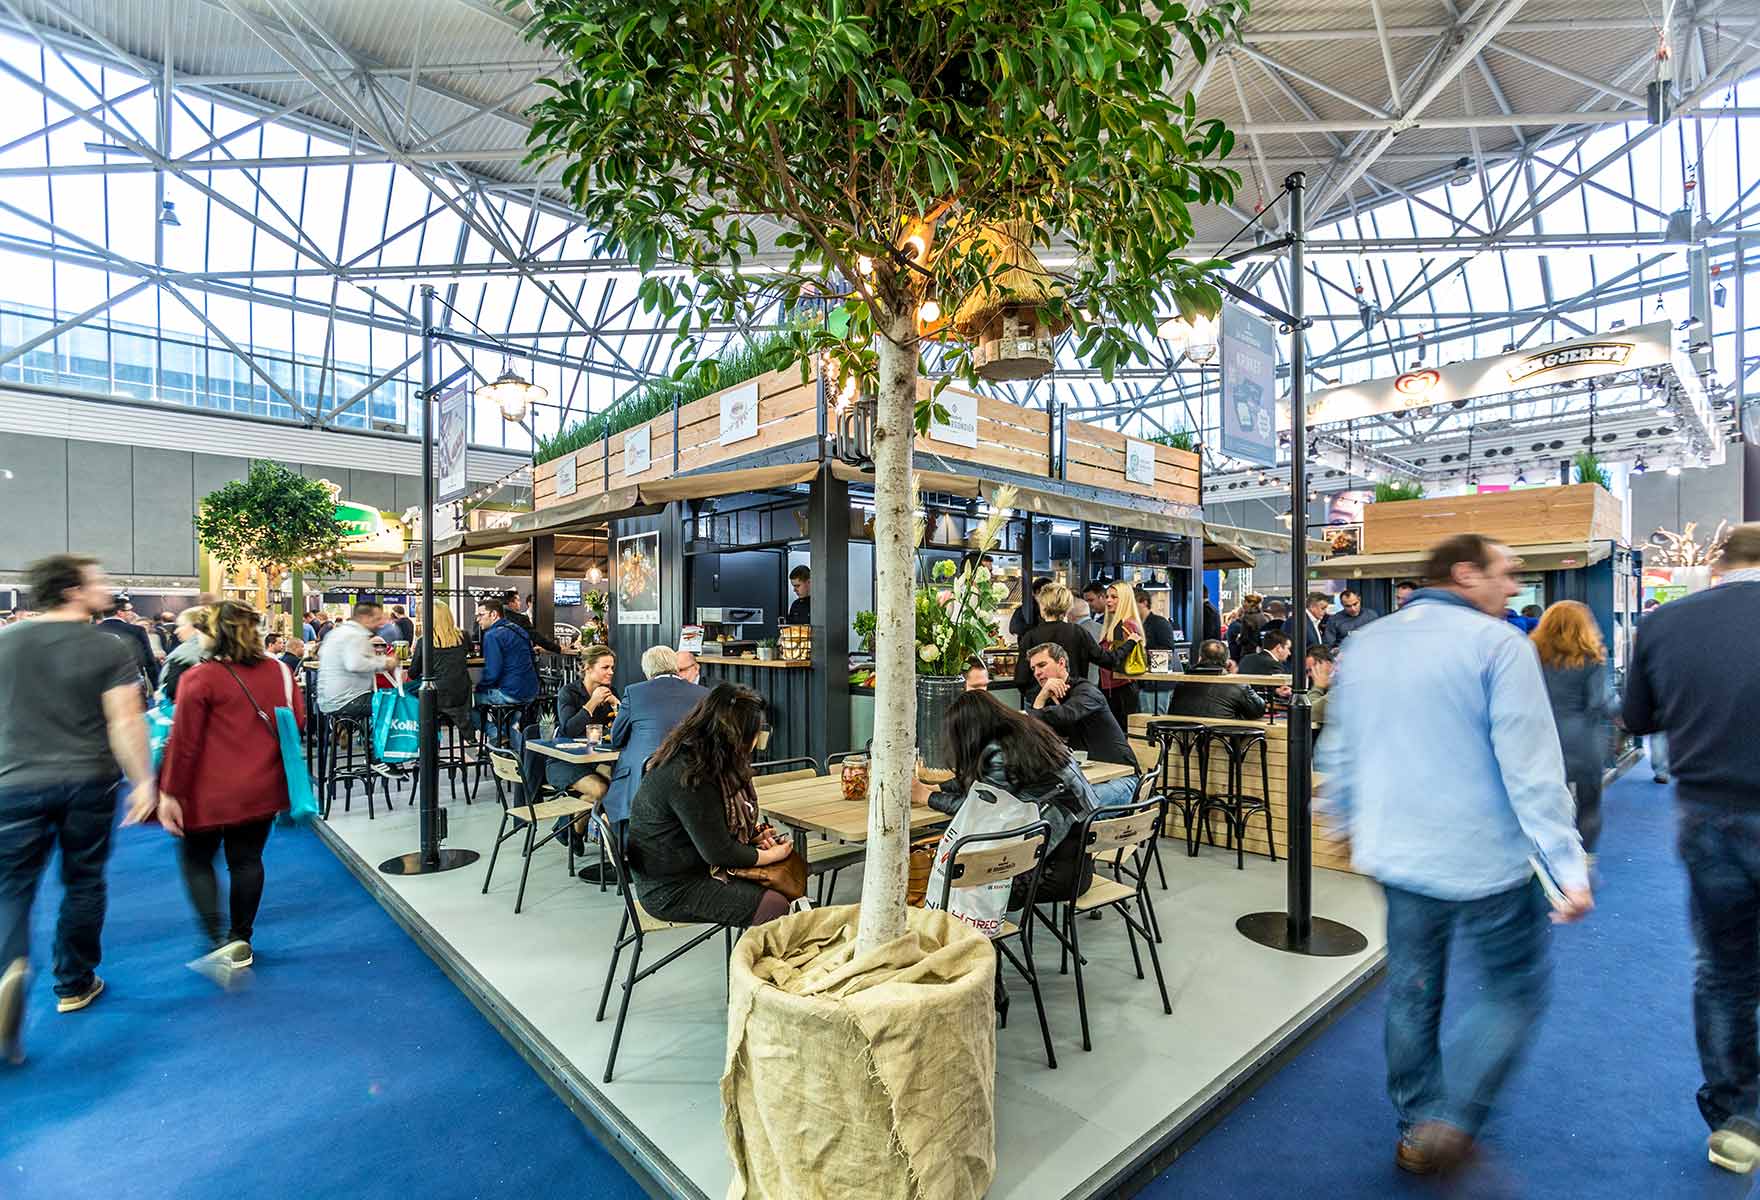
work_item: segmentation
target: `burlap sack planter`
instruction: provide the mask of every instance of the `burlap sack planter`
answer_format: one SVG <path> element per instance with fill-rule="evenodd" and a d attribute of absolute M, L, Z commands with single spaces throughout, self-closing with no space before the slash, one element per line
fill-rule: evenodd
<path fill-rule="evenodd" d="M 945 912 L 909 909 L 907 935 L 858 960 L 854 958 L 857 907 L 843 906 L 800 913 L 746 932 L 732 957 L 728 1045 L 721 1086 L 724 1127 L 734 1169 L 729 1200 L 845 1200 L 860 1196 L 904 1200 L 975 1200 L 987 1191 L 995 1172 L 994 1097 L 994 952 L 985 937 Z"/>

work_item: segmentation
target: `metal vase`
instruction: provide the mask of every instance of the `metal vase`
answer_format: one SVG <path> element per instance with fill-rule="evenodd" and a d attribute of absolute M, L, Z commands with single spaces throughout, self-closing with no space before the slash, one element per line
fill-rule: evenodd
<path fill-rule="evenodd" d="M 952 745 L 945 733 L 945 716 L 950 705 L 965 690 L 963 677 L 918 674 L 916 678 L 917 696 L 916 740 L 919 756 L 926 767 L 950 769 L 954 766 Z"/>

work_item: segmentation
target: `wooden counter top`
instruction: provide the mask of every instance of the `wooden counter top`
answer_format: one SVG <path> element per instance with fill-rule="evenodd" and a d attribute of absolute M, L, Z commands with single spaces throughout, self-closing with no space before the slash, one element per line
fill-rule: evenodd
<path fill-rule="evenodd" d="M 1271 687 L 1288 686 L 1290 675 L 1204 674 L 1156 672 L 1146 672 L 1129 678 L 1136 681 L 1211 684 L 1226 683 L 1238 683 L 1253 686 Z"/>
<path fill-rule="evenodd" d="M 767 660 L 760 660 L 753 658 L 707 655 L 699 655 L 697 660 L 700 666 L 708 669 L 717 666 L 732 666 L 762 669 L 811 669 L 812 661 L 775 659 Z"/>

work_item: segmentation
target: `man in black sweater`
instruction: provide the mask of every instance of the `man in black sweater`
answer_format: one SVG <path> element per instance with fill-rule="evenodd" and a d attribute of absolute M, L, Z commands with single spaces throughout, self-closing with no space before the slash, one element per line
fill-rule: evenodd
<path fill-rule="evenodd" d="M 529 617 L 523 610 L 523 598 L 517 590 L 508 590 L 504 594 L 502 618 L 525 629 L 530 636 L 534 646 L 552 653 L 561 653 L 561 647 L 554 639 L 537 631 L 534 627 Z"/>
<path fill-rule="evenodd" d="M 1291 670 L 1288 662 L 1291 652 L 1290 638 L 1278 630 L 1269 630 L 1261 635 L 1259 649 L 1244 656 L 1237 665 L 1240 673 L 1244 675 L 1262 675 L 1289 674 Z"/>
<path fill-rule="evenodd" d="M 1265 713 L 1265 702 L 1253 689 L 1245 685 L 1232 683 L 1188 683 L 1177 685 L 1170 709 L 1170 715 L 1192 717 L 1252 721 L 1262 720 Z M 1220 641 L 1213 640 L 1200 643 L 1197 664 L 1191 668 L 1190 674 L 1223 676 L 1228 673 L 1228 647 Z"/>
<path fill-rule="evenodd" d="M 125 610 L 132 614 L 132 608 L 126 596 L 118 594 L 105 618 L 96 623 L 96 627 L 121 639 L 129 646 L 151 690 L 157 690 L 159 678 L 159 664 L 151 649 L 151 644 L 145 630 L 134 624 L 125 616 Z"/>
<path fill-rule="evenodd" d="M 1086 752 L 1092 761 L 1130 766 L 1134 774 L 1093 786 L 1097 807 L 1130 803 L 1136 796 L 1138 763 L 1100 688 L 1084 678 L 1070 676 L 1069 658 L 1062 646 L 1048 641 L 1031 649 L 1031 668 L 1040 689 L 1027 710 L 1051 727 L 1076 751 Z"/>
<path fill-rule="evenodd" d="M 1741 1174 L 1760 1167 L 1760 1049 L 1755 1017 L 1760 990 L 1760 742 L 1755 736 L 1754 700 L 1760 696 L 1760 647 L 1751 634 L 1760 627 L 1760 522 L 1740 525 L 1725 538 L 1717 586 L 1673 601 L 1647 614 L 1635 643 L 1623 707 L 1624 726 L 1634 734 L 1666 732 L 1680 811 L 1678 845 L 1689 878 L 1692 924 L 1698 955 L 1694 992 L 1696 1034 L 1705 1081 L 1696 1098 L 1710 1130 L 1710 1162 Z M 1707 630 L 1743 630 L 1750 636 L 1722 640 L 1714 669 L 1707 669 Z"/>

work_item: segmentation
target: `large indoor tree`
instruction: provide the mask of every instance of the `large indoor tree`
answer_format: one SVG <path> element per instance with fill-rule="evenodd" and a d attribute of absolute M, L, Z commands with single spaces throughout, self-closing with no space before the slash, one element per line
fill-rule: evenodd
<path fill-rule="evenodd" d="M 262 571 L 268 592 L 265 602 L 278 593 L 282 577 L 290 571 L 338 572 L 347 568 L 342 531 L 336 520 L 336 497 L 328 485 L 271 462 L 254 461 L 245 480 L 235 480 L 204 496 L 195 521 L 199 543 L 230 571 L 249 564 Z"/>
<path fill-rule="evenodd" d="M 1221 299 L 1208 274 L 1221 264 L 1183 260 L 1195 207 L 1231 199 L 1239 178 L 1220 164 L 1233 138 L 1219 122 L 1201 119 L 1175 83 L 1238 27 L 1247 0 L 1184 6 L 1089 0 L 1040 5 L 997 0 L 863 0 L 522 0 L 534 12 L 528 32 L 564 60 L 533 111 L 532 160 L 558 163 L 574 206 L 642 273 L 642 302 L 678 328 L 684 370 L 715 328 L 785 313 L 803 365 L 822 363 L 834 394 L 874 397 L 876 700 L 868 848 L 856 950 L 859 954 L 904 933 L 908 816 L 915 755 L 912 440 L 934 411 L 933 389 L 918 387 L 927 340 L 945 338 L 948 317 L 975 298 L 1018 294 L 1025 275 L 1046 327 L 1069 330 L 1078 354 L 1107 374 L 1133 358 L 1143 363 L 1158 318 L 1216 312 Z M 934 354 L 939 381 L 973 371 L 973 347 L 942 339 Z"/>

